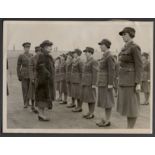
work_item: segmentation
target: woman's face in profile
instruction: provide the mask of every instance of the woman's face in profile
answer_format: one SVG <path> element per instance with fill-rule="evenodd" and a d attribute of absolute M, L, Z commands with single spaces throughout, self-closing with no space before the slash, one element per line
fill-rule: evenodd
<path fill-rule="evenodd" d="M 128 42 L 131 38 L 129 34 L 127 33 L 123 33 L 122 37 L 124 42 Z"/>

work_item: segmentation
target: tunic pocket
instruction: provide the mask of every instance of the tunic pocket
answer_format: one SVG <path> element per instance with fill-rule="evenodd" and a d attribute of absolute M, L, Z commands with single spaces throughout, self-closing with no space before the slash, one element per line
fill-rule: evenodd
<path fill-rule="evenodd" d="M 127 70 L 129 71 L 125 70 L 127 71 L 123 70 L 120 69 L 119 74 L 119 85 L 122 86 L 135 86 L 135 72 L 133 71 L 131 71 Z"/>
<path fill-rule="evenodd" d="M 98 72 L 97 77 L 97 85 L 100 86 L 107 86 L 108 84 L 108 76 L 106 72 Z"/>

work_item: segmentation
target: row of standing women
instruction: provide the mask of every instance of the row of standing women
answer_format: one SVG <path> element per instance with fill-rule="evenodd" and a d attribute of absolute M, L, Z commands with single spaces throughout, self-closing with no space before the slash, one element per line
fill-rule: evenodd
<path fill-rule="evenodd" d="M 40 46 L 42 51 L 37 56 L 37 60 L 34 66 L 34 72 L 36 72 L 35 79 L 35 98 L 36 106 L 39 112 L 38 119 L 42 121 L 50 121 L 46 113 L 51 106 L 52 108 L 52 101 L 55 100 L 55 88 L 59 95 L 58 101 L 62 104 L 67 104 L 67 108 L 73 108 L 72 111 L 76 113 L 77 112 L 82 112 L 82 105 L 87 102 L 89 110 L 87 114 L 83 115 L 83 118 L 88 119 L 94 119 L 95 104 L 97 101 L 97 105 L 105 110 L 105 117 L 102 118 L 101 121 L 95 124 L 99 127 L 106 127 L 111 125 L 111 117 L 112 109 L 114 105 L 114 100 L 113 87 L 116 91 L 118 87 L 117 108 L 117 112 L 127 117 L 127 128 L 133 128 L 137 120 L 140 102 L 140 98 L 139 93 L 141 88 L 142 76 L 142 63 L 141 50 L 139 46 L 132 41 L 135 36 L 135 29 L 131 27 L 125 27 L 119 34 L 124 40 L 125 44 L 118 56 L 119 68 L 110 50 L 111 44 L 111 40 L 105 39 L 98 43 L 100 47 L 103 54 L 102 58 L 98 61 L 93 58 L 94 50 L 92 47 L 86 47 L 84 51 L 86 58 L 86 62 L 82 62 L 80 56 L 82 52 L 80 49 L 76 49 L 72 52 L 68 52 L 65 56 L 64 54 L 57 58 L 55 62 L 52 57 L 49 53 L 51 52 L 53 43 L 49 41 L 44 41 Z M 149 93 L 145 91 L 146 103 L 148 103 Z M 143 80 L 143 87 L 148 87 L 146 83 Z M 71 99 L 71 103 L 67 103 L 69 96 Z"/>

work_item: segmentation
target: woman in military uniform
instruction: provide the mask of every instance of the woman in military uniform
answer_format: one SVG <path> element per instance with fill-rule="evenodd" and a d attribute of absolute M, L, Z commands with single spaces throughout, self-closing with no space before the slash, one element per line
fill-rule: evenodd
<path fill-rule="evenodd" d="M 71 51 L 67 53 L 66 68 L 66 77 L 67 91 L 67 97 L 71 97 L 71 71 L 72 67 L 73 55 Z M 73 101 L 67 105 L 67 108 L 71 108 L 75 107 L 75 105 Z"/>
<path fill-rule="evenodd" d="M 81 86 L 82 86 L 81 93 L 81 101 L 87 103 L 88 103 L 89 112 L 86 114 L 82 116 L 87 119 L 91 119 L 94 118 L 94 113 L 96 98 L 96 85 L 97 69 L 97 61 L 95 61 L 92 55 L 93 55 L 94 51 L 94 49 L 90 47 L 86 47 L 86 49 L 82 52 L 85 52 L 86 58 L 87 59 L 85 63 L 84 64 L 82 75 L 82 79 Z"/>
<path fill-rule="evenodd" d="M 127 117 L 127 127 L 130 128 L 134 128 L 138 114 L 139 107 L 140 101 L 139 93 L 140 89 L 141 77 L 142 71 L 142 67 L 141 50 L 139 46 L 133 42 L 133 38 L 135 37 L 135 29 L 131 27 L 126 27 L 118 34 L 122 36 L 124 43 L 125 41 L 125 46 L 124 46 L 119 54 L 119 60 L 120 64 L 119 73 L 119 81 L 118 96 L 117 111 L 122 115 L 128 116 Z"/>
<path fill-rule="evenodd" d="M 105 109 L 105 119 L 102 119 L 100 122 L 96 123 L 97 126 L 102 127 L 106 127 L 111 125 L 110 119 L 111 117 L 112 108 L 114 104 L 113 87 L 114 78 L 115 64 L 114 59 L 110 51 L 109 51 L 111 44 L 111 42 L 107 39 L 103 39 L 102 41 L 98 43 L 100 46 L 101 50 L 103 53 L 103 57 L 100 59 L 99 64 L 99 69 L 97 78 L 98 94 L 98 106 Z"/>
<path fill-rule="evenodd" d="M 81 86 L 82 70 L 82 62 L 80 58 L 80 56 L 82 52 L 80 49 L 75 49 L 73 53 L 74 57 L 72 65 L 71 74 L 71 92 L 72 102 L 73 106 L 75 104 L 75 100 L 77 100 L 77 107 L 76 105 L 75 109 L 71 110 L 74 112 L 82 112 L 82 103 L 80 99 L 81 95 L 80 97 L 81 93 L 80 95 Z"/>
<path fill-rule="evenodd" d="M 52 56 L 49 53 L 51 52 L 53 43 L 47 40 L 46 40 L 41 43 L 42 52 L 39 56 L 38 61 L 36 66 L 37 74 L 37 80 L 38 82 L 36 90 L 36 99 L 38 106 L 39 111 L 38 118 L 41 121 L 48 121 L 50 120 L 48 116 L 47 115 L 48 110 L 49 106 L 55 98 L 55 84 L 54 86 L 55 74 L 54 61 Z"/>
<path fill-rule="evenodd" d="M 66 59 L 66 55 L 64 54 L 63 54 L 59 57 L 61 58 L 60 71 L 60 94 L 64 96 L 63 101 L 60 101 L 60 104 L 67 104 L 67 93 L 66 78 L 66 61 L 65 63 Z"/>
<path fill-rule="evenodd" d="M 35 94 L 37 82 L 36 77 L 37 77 L 36 72 L 36 66 L 38 59 L 38 57 L 41 52 L 41 48 L 40 46 L 36 46 L 35 49 L 35 51 L 36 55 L 31 58 L 30 65 L 30 82 L 28 96 L 29 99 L 32 99 L 32 110 L 34 113 L 38 113 L 37 108 L 36 110 L 37 104 L 35 98 Z"/>
<path fill-rule="evenodd" d="M 145 98 L 145 102 L 141 105 L 148 105 L 149 103 L 150 89 L 150 64 L 148 60 L 149 56 L 149 54 L 147 53 L 143 53 L 142 56 L 143 68 L 142 77 L 141 90 L 144 94 Z"/>
<path fill-rule="evenodd" d="M 60 66 L 61 62 L 60 57 L 57 57 L 55 61 L 55 75 L 56 89 L 57 93 L 58 91 L 58 96 L 57 101 L 62 101 L 62 95 L 60 95 Z"/>

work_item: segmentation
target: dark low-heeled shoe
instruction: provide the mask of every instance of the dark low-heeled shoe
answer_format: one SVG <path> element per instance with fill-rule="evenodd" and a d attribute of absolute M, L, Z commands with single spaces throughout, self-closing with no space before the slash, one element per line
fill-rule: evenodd
<path fill-rule="evenodd" d="M 73 109 L 72 112 L 82 112 L 82 109 Z"/>
<path fill-rule="evenodd" d="M 88 119 L 93 119 L 94 118 L 94 114 L 90 114 L 84 118 Z"/>
<path fill-rule="evenodd" d="M 77 106 L 74 104 L 72 105 L 68 105 L 67 108 L 73 108 Z"/>
<path fill-rule="evenodd" d="M 102 121 L 96 123 L 96 125 L 100 127 L 101 126 L 106 122 L 104 120 L 100 120 Z"/>
<path fill-rule="evenodd" d="M 41 117 L 42 116 L 38 116 L 38 120 L 41 121 L 49 121 L 49 119 Z"/>
<path fill-rule="evenodd" d="M 100 127 L 109 127 L 111 124 L 111 122 L 104 122 L 106 123 L 101 124 L 103 123 L 97 125 Z"/>
<path fill-rule="evenodd" d="M 89 113 L 86 114 L 81 117 L 85 118 L 91 114 Z"/>

